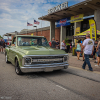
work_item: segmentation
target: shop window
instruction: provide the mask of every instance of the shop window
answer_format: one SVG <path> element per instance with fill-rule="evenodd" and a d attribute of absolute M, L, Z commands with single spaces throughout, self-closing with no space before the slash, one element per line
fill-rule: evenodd
<path fill-rule="evenodd" d="M 66 36 L 70 36 L 74 35 L 74 24 L 70 24 L 72 25 L 66 27 Z"/>
<path fill-rule="evenodd" d="M 90 28 L 89 23 L 89 19 L 85 19 L 85 20 L 81 22 L 81 32 L 83 32 Z M 91 18 L 90 17 L 90 19 L 91 19 Z"/>

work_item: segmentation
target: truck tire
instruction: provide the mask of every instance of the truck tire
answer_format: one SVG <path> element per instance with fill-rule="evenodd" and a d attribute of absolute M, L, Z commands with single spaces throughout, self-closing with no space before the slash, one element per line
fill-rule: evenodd
<path fill-rule="evenodd" d="M 16 58 L 15 65 L 15 71 L 17 75 L 22 75 L 23 74 L 21 70 L 20 69 L 19 63 L 17 59 Z"/>

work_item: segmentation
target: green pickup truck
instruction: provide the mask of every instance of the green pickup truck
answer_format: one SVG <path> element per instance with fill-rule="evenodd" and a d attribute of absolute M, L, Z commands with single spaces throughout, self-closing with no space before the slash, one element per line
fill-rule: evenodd
<path fill-rule="evenodd" d="M 6 63 L 10 62 L 15 66 L 15 70 L 16 74 L 20 75 L 24 73 L 31 72 L 37 72 L 42 71 L 46 72 L 55 70 L 64 69 L 68 68 L 68 54 L 65 53 L 65 51 L 57 49 L 54 49 L 49 46 L 48 42 L 45 37 L 41 36 L 37 36 L 23 35 L 17 35 L 13 38 L 11 46 L 8 46 L 5 51 L 5 57 Z"/>

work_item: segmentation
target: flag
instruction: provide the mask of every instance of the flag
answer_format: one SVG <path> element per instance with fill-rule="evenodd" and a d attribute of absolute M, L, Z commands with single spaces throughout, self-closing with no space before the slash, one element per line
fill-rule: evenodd
<path fill-rule="evenodd" d="M 27 26 L 32 26 L 34 25 L 27 22 Z"/>
<path fill-rule="evenodd" d="M 40 22 L 39 22 L 35 20 L 34 19 L 34 24 L 38 24 L 38 26 Z"/>

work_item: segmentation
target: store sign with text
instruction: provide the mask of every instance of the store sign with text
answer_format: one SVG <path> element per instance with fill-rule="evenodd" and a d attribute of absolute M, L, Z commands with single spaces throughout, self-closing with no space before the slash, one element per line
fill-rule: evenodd
<path fill-rule="evenodd" d="M 48 10 L 48 14 L 54 13 L 55 12 L 68 7 L 68 2 L 65 2 L 61 4 L 52 8 Z"/>
<path fill-rule="evenodd" d="M 57 21 L 56 23 L 56 27 L 66 26 L 70 25 L 70 16 L 69 18 L 65 18 Z"/>
<path fill-rule="evenodd" d="M 83 21 L 83 18 L 84 14 L 78 14 L 80 15 L 72 16 L 71 17 L 70 23 L 78 22 Z"/>

